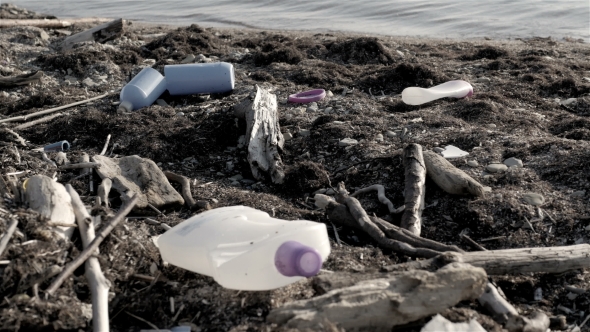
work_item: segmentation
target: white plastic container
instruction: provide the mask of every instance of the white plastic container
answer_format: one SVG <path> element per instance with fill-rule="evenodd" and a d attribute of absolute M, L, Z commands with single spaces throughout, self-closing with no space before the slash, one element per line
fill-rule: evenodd
<path fill-rule="evenodd" d="M 402 99 L 404 103 L 411 105 L 420 105 L 438 99 L 448 97 L 461 98 L 468 97 L 473 95 L 473 87 L 468 82 L 461 80 L 453 80 L 427 89 L 416 87 L 411 87 L 407 88 L 402 91 Z"/>
<path fill-rule="evenodd" d="M 171 95 L 183 95 L 213 93 L 222 93 L 234 90 L 235 80 L 234 68 L 232 64 L 224 62 L 218 62 L 216 63 L 182 64 L 178 65 L 165 65 L 164 72 L 166 77 L 168 90 Z"/>
<path fill-rule="evenodd" d="M 158 238 L 157 243 L 163 260 L 169 263 L 188 270 L 212 277 L 223 287 L 239 290 L 268 290 L 282 287 L 307 277 L 317 274 L 330 253 L 330 246 L 326 226 L 321 223 L 303 220 L 287 221 L 270 217 L 267 213 L 246 206 L 233 206 L 215 209 L 196 215 L 172 228 Z"/>
<path fill-rule="evenodd" d="M 147 66 L 141 71 L 126 85 L 121 89 L 120 98 L 121 104 L 118 106 L 126 111 L 132 111 L 147 106 L 152 105 L 157 98 L 165 92 L 167 86 L 165 78 L 156 70 Z"/>

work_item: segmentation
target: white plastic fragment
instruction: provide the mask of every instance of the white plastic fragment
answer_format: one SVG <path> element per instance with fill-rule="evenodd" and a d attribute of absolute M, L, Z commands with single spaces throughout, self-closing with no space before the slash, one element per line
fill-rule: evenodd
<path fill-rule="evenodd" d="M 335 201 L 332 197 L 322 194 L 317 194 L 314 196 L 315 204 L 316 206 L 323 209 L 324 208 L 331 202 L 335 202 Z"/>
<path fill-rule="evenodd" d="M 463 157 L 469 155 L 469 153 L 451 145 L 447 145 L 444 150 L 441 152 L 442 156 L 448 159 L 457 158 Z"/>
<path fill-rule="evenodd" d="M 460 323 L 454 323 L 449 321 L 439 314 L 438 314 L 432 318 L 421 330 L 421 332 L 484 332 L 486 331 L 477 321 L 473 319 L 468 322 Z"/>

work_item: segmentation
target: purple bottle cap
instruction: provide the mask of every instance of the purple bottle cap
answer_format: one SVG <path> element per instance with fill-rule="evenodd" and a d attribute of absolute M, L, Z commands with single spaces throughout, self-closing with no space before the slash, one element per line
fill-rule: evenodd
<path fill-rule="evenodd" d="M 295 241 L 287 241 L 278 248 L 275 255 L 275 265 L 277 269 L 282 275 L 290 277 L 293 276 L 297 276 L 310 277 L 316 275 L 320 270 L 322 266 L 322 259 L 319 253 L 314 248 L 307 246 Z"/>

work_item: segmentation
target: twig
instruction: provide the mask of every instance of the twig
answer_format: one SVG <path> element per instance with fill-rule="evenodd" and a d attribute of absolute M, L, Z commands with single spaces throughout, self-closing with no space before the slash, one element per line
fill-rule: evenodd
<path fill-rule="evenodd" d="M 60 222 L 56 222 L 50 221 L 46 223 L 48 226 L 57 227 L 57 226 L 64 227 L 72 227 L 76 228 L 79 226 L 76 224 Z"/>
<path fill-rule="evenodd" d="M 6 233 L 5 233 L 0 241 L 0 258 L 7 246 L 10 239 L 14 233 L 17 227 L 18 223 L 18 219 L 12 219 L 9 225 L 8 226 Z"/>
<path fill-rule="evenodd" d="M 579 327 L 582 328 L 590 318 L 590 315 L 587 315 L 583 322 L 581 323 Z"/>
<path fill-rule="evenodd" d="M 63 165 L 59 167 L 60 170 L 71 169 L 91 168 L 98 168 L 100 167 L 100 163 L 92 162 L 86 162 L 84 163 L 80 163 Z"/>
<path fill-rule="evenodd" d="M 15 145 L 14 147 L 17 159 L 17 165 L 20 165 L 21 161 L 21 156 L 19 152 L 17 147 Z"/>
<path fill-rule="evenodd" d="M 101 200 L 101 204 L 102 206 L 103 202 L 105 207 L 110 208 L 110 202 L 108 197 L 112 186 L 112 180 L 108 178 L 104 178 L 98 188 L 97 193 L 97 197 Z"/>
<path fill-rule="evenodd" d="M 77 258 L 70 262 L 53 282 L 46 291 L 47 295 L 53 295 L 54 293 L 60 286 L 73 272 L 77 268 L 90 257 L 106 237 L 125 217 L 134 207 L 137 202 L 139 197 L 138 195 L 134 195 L 130 200 L 126 206 L 122 207 L 109 223 L 102 228 L 99 233 Z"/>
<path fill-rule="evenodd" d="M 27 145 L 24 139 L 20 135 L 9 128 L 3 128 L 3 130 L 14 136 L 20 144 L 24 147 L 28 146 Z M 1 120 L 0 122 L 2 122 Z"/>
<path fill-rule="evenodd" d="M 132 314 L 127 311 L 125 311 L 126 314 L 143 322 L 149 325 L 149 326 L 155 330 L 160 331 L 160 330 L 157 326 L 146 320 L 142 318 Z"/>
<path fill-rule="evenodd" d="M 388 209 L 390 213 L 394 213 L 395 209 L 393 204 L 392 203 L 385 195 L 385 190 L 383 185 L 376 184 L 378 185 L 373 185 L 368 187 L 357 190 L 357 191 L 350 195 L 352 197 L 356 197 L 361 194 L 369 192 L 373 190 L 377 191 L 378 198 L 381 203 L 387 205 Z"/>
<path fill-rule="evenodd" d="M 195 207 L 196 203 L 192 196 L 191 192 L 190 183 L 189 179 L 181 175 L 168 171 L 164 171 L 164 174 L 169 181 L 173 181 L 181 184 L 181 193 L 190 210 Z"/>
<path fill-rule="evenodd" d="M 481 242 L 487 242 L 496 240 L 500 240 L 506 238 L 506 236 L 496 236 L 498 237 L 494 237 L 478 240 Z"/>
<path fill-rule="evenodd" d="M 341 242 L 335 225 L 332 222 L 331 224 L 334 231 L 335 237 L 336 240 L 338 245 L 341 246 Z"/>
<path fill-rule="evenodd" d="M 183 309 L 184 309 L 184 304 L 181 304 L 181 305 L 178 310 L 174 317 L 172 318 L 172 322 L 175 322 Z"/>
<path fill-rule="evenodd" d="M 21 121 L 19 120 L 25 121 L 30 118 L 55 112 L 64 109 L 72 107 L 90 102 L 99 99 L 103 98 L 111 94 L 106 92 L 105 94 L 95 97 L 81 101 L 54 108 L 49 109 L 29 114 L 23 116 L 19 116 L 0 120 L 0 122 Z M 18 127 L 14 129 L 19 129 Z"/>
<path fill-rule="evenodd" d="M 528 219 L 529 218 L 524 217 L 525 220 L 528 225 L 533 232 L 536 233 L 536 232 L 533 226 Z"/>
<path fill-rule="evenodd" d="M 13 128 L 16 130 L 20 130 L 35 126 L 36 125 L 42 123 L 48 122 L 52 120 L 65 114 L 67 113 L 59 113 L 51 115 L 33 121 L 24 123 Z"/>
<path fill-rule="evenodd" d="M 148 207 L 155 211 L 158 215 L 163 215 L 163 213 L 158 209 L 156 207 L 149 203 L 147 203 Z"/>
<path fill-rule="evenodd" d="M 50 159 L 48 157 L 46 153 L 45 152 L 41 152 L 42 159 L 49 164 L 54 167 L 57 167 L 56 163 Z"/>
<path fill-rule="evenodd" d="M 465 240 L 473 247 L 481 251 L 487 251 L 487 249 L 476 242 L 468 236 L 465 234 L 461 234 L 461 237 Z"/>
<path fill-rule="evenodd" d="M 403 162 L 405 170 L 405 187 L 404 191 L 405 195 L 405 209 L 401 219 L 401 227 L 408 230 L 414 234 L 420 237 L 421 229 L 421 217 L 424 207 L 425 185 L 426 169 L 421 146 L 413 143 L 407 145 L 404 149 Z"/>
<path fill-rule="evenodd" d="M 102 150 L 100 154 L 100 155 L 104 155 L 106 152 L 108 148 L 108 144 L 109 144 L 111 138 L 111 134 L 110 133 L 107 137 L 106 141 Z"/>

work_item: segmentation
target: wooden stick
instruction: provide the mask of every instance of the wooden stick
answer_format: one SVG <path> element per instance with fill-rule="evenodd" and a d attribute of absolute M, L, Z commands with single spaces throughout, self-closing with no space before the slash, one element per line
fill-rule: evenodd
<path fill-rule="evenodd" d="M 3 28 L 19 26 L 33 26 L 41 28 L 52 29 L 66 28 L 74 24 L 97 23 L 106 22 L 111 21 L 111 19 L 105 18 L 70 18 L 68 19 L 0 19 L 0 28 Z"/>
<path fill-rule="evenodd" d="M 382 185 L 376 184 L 378 185 L 373 185 L 368 187 L 357 190 L 357 191 L 350 195 L 352 197 L 356 197 L 361 194 L 364 193 L 374 190 L 378 191 L 377 192 L 379 201 L 383 204 L 387 205 L 388 209 L 390 213 L 394 213 L 396 210 L 393 205 L 393 204 L 385 195 L 385 190 L 383 185 Z"/>
<path fill-rule="evenodd" d="M 109 332 L 109 327 L 108 295 L 110 286 L 101 269 L 98 258 L 94 257 L 89 257 L 85 264 L 85 275 L 88 280 L 92 298 L 93 318 L 93 331 L 102 331 Z M 95 237 L 95 232 L 91 217 L 81 200 L 78 194 L 71 185 L 67 184 L 66 188 L 72 199 L 72 204 L 76 216 L 76 220 L 78 224 L 84 249 L 86 249 Z"/>
<path fill-rule="evenodd" d="M 58 114 L 53 114 L 33 121 L 21 124 L 21 125 L 14 127 L 15 130 L 22 130 L 43 123 L 48 122 L 52 120 L 65 114 L 66 113 L 56 113 Z"/>
<path fill-rule="evenodd" d="M 83 104 L 99 99 L 103 98 L 110 95 L 110 93 L 105 93 L 105 94 L 77 102 L 45 110 L 40 111 L 25 115 L 0 120 L 0 123 L 4 122 L 21 121 L 26 121 L 27 119 L 51 113 L 68 108 Z M 19 128 L 14 128 L 17 129 Z"/>
<path fill-rule="evenodd" d="M 110 133 L 107 137 L 106 141 L 102 150 L 100 154 L 100 155 L 104 155 L 106 153 L 110 139 L 111 139 L 111 135 Z"/>
<path fill-rule="evenodd" d="M 4 198 L 6 194 L 10 194 L 10 190 L 4 179 L 4 178 L 1 174 L 0 176 L 0 199 L 2 199 Z"/>
<path fill-rule="evenodd" d="M 192 196 L 191 191 L 190 183 L 189 179 L 181 175 L 176 174 L 168 171 L 164 171 L 164 174 L 169 181 L 173 181 L 181 184 L 181 193 L 183 197 L 189 208 L 189 209 L 193 209 L 196 205 L 196 203 Z"/>
<path fill-rule="evenodd" d="M 408 230 L 414 234 L 420 237 L 421 229 L 421 217 L 424 206 L 425 186 L 426 168 L 423 157 L 422 148 L 420 145 L 412 143 L 407 145 L 404 149 L 403 162 L 405 170 L 405 209 L 401 219 L 401 227 Z"/>
<path fill-rule="evenodd" d="M 6 232 L 3 236 L 0 241 L 0 257 L 1 257 L 9 242 L 17 227 L 18 223 L 18 219 L 12 219 L 7 228 Z"/>
<path fill-rule="evenodd" d="M 138 200 L 138 196 L 134 195 L 125 206 L 121 208 L 113 218 L 110 223 L 104 226 L 99 233 L 83 251 L 78 257 L 68 264 L 60 274 L 47 289 L 45 293 L 49 296 L 52 296 L 65 280 L 68 277 L 83 263 L 93 254 L 100 244 L 106 237 L 125 217 L 134 207 Z"/>
<path fill-rule="evenodd" d="M 75 43 L 86 41 L 95 41 L 101 43 L 114 39 L 122 34 L 123 30 L 123 20 L 120 18 L 113 21 L 92 28 L 70 36 L 65 39 L 62 44 L 61 47 L 63 51 L 71 49 Z"/>
<path fill-rule="evenodd" d="M 100 163 L 92 162 L 81 162 L 83 163 L 70 164 L 64 165 L 59 167 L 60 170 L 71 169 L 81 169 L 94 168 L 98 168 L 100 167 Z M 85 174 L 89 171 L 87 171 L 83 173 Z"/>
<path fill-rule="evenodd" d="M 0 87 L 8 88 L 16 86 L 25 85 L 30 83 L 39 82 L 43 75 L 43 71 L 35 71 L 30 73 L 19 75 L 11 77 L 6 77 L 0 76 Z"/>
<path fill-rule="evenodd" d="M 464 172 L 453 165 L 443 157 L 436 153 L 431 151 L 423 151 L 423 156 L 427 171 L 428 176 L 442 189 L 447 193 L 459 195 L 471 194 L 475 196 L 484 196 L 484 187 L 479 183 Z"/>
<path fill-rule="evenodd" d="M 98 188 L 97 193 L 98 198 L 102 201 L 100 205 L 104 205 L 106 208 L 110 208 L 110 202 L 108 197 L 111 189 L 112 187 L 112 180 L 108 178 L 104 178 Z"/>
<path fill-rule="evenodd" d="M 512 316 L 519 316 L 518 311 L 503 297 L 499 293 L 495 286 L 488 282 L 485 289 L 484 293 L 479 296 L 478 301 L 484 308 L 493 315 L 493 319 L 499 322 L 504 323 Z"/>
<path fill-rule="evenodd" d="M 25 141 L 20 135 L 9 128 L 4 128 L 1 130 L 3 130 L 14 136 L 16 139 L 21 145 L 21 146 L 26 147 L 27 145 Z M 4 120 L 0 120 L 0 124 L 2 121 Z"/>
<path fill-rule="evenodd" d="M 152 323 L 142 318 L 132 314 L 127 311 L 125 311 L 126 314 L 143 322 L 147 324 L 153 329 L 157 331 L 159 331 L 158 327 Z"/>

